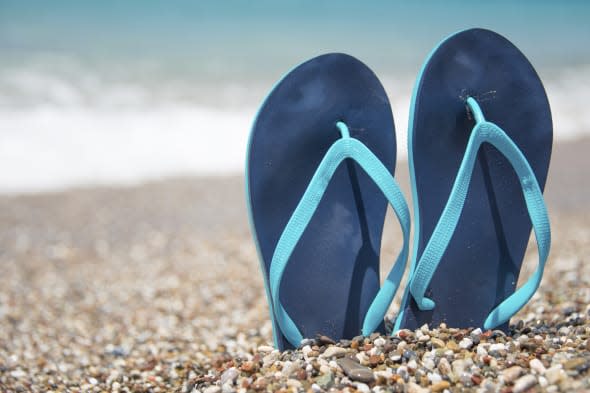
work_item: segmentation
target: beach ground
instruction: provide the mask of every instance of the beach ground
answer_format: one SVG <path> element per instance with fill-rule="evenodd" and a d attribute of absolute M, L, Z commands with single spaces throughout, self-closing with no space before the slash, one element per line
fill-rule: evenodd
<path fill-rule="evenodd" d="M 403 331 L 392 337 L 357 338 L 332 345 L 328 338 L 309 340 L 301 350 L 280 353 L 271 349 L 271 327 L 255 248 L 249 233 L 242 178 L 178 178 L 130 187 L 95 187 L 32 195 L 0 196 L 0 392 L 84 391 L 191 392 L 346 390 L 351 391 L 479 391 L 483 392 L 586 391 L 590 390 L 590 183 L 587 171 L 590 166 L 590 139 L 556 144 L 546 196 L 553 224 L 553 246 L 541 288 L 530 303 L 512 320 L 516 327 L 508 337 L 500 333 L 437 327 L 423 328 L 415 332 Z M 391 216 L 387 223 L 383 247 L 383 271 L 387 270 L 399 245 L 399 233 Z M 397 174 L 408 196 L 407 165 L 399 164 Z M 535 265 L 534 243 L 524 269 L 529 273 Z M 353 354 L 362 366 L 351 365 L 344 359 Z M 394 303 L 389 314 L 393 317 L 400 303 Z"/>

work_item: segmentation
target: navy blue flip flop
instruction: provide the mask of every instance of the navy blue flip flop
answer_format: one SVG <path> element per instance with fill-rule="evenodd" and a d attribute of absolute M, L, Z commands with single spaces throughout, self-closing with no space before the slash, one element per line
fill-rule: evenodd
<path fill-rule="evenodd" d="M 292 70 L 274 87 L 259 110 L 251 131 L 246 166 L 246 191 L 251 227 L 258 249 L 272 322 L 275 345 L 280 349 L 298 347 L 302 339 L 326 335 L 336 340 L 383 330 L 383 317 L 399 284 L 407 260 L 409 217 L 407 206 L 393 178 L 396 155 L 396 145 L 393 118 L 387 95 L 374 73 L 356 58 L 343 54 L 328 54 L 311 59 Z M 404 235 L 404 246 L 391 272 L 380 290 L 379 261 L 382 231 L 388 202 L 392 205 L 400 221 Z"/>
<path fill-rule="evenodd" d="M 541 81 L 530 63 L 518 49 L 504 37 L 485 29 L 470 29 L 453 35 L 438 45 L 426 61 L 416 83 L 411 107 L 408 146 L 414 208 L 415 235 L 411 267 L 411 277 L 395 327 L 413 329 L 425 324 L 436 326 L 443 322 L 452 327 L 476 327 L 507 330 L 510 317 L 526 304 L 539 285 L 550 246 L 550 228 L 542 193 L 547 178 L 552 146 L 552 123 L 549 103 Z M 533 226 L 539 250 L 539 263 L 536 271 L 521 288 L 515 290 L 531 230 Z"/>

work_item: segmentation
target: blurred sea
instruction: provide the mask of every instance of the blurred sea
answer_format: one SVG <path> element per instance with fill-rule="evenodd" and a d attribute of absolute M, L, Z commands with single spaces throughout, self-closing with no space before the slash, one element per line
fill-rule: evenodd
<path fill-rule="evenodd" d="M 352 54 L 370 66 L 383 82 L 392 102 L 401 156 L 405 156 L 406 131 L 410 97 L 415 78 L 426 55 L 443 37 L 467 27 L 488 27 L 508 37 L 527 55 L 544 81 L 552 107 L 556 141 L 590 135 L 590 2 L 511 1 L 479 2 L 440 1 L 402 2 L 381 0 L 369 2 L 309 0 L 271 1 L 85 1 L 0 1 L 0 192 L 25 192 L 94 184 L 126 184 L 168 176 L 192 174 L 212 175 L 241 173 L 249 130 L 259 104 L 276 81 L 293 66 L 316 55 L 334 51 Z"/>

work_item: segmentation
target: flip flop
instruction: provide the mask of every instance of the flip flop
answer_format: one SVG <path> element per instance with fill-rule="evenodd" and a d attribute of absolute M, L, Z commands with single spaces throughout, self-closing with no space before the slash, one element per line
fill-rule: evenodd
<path fill-rule="evenodd" d="M 251 228 L 258 250 L 272 322 L 275 345 L 280 349 L 299 347 L 302 339 L 325 335 L 335 339 L 347 338 L 383 329 L 383 318 L 394 295 L 406 265 L 410 222 L 407 205 L 393 177 L 396 152 L 393 118 L 387 95 L 374 73 L 356 58 L 343 54 L 328 54 L 311 59 L 292 70 L 274 87 L 260 108 L 251 131 L 246 166 L 246 189 Z M 379 283 L 379 259 L 381 239 L 388 200 L 399 218 L 404 236 L 403 248 L 381 289 Z"/>
<path fill-rule="evenodd" d="M 542 193 L 547 177 L 552 146 L 552 123 L 549 103 L 541 81 L 530 63 L 520 51 L 505 38 L 491 31 L 480 29 L 471 29 L 452 35 L 437 46 L 426 61 L 417 80 L 412 101 L 408 142 L 409 160 L 414 206 L 415 235 L 410 268 L 410 279 L 394 329 L 416 328 L 426 324 L 437 326 L 443 322 L 452 327 L 477 327 L 508 330 L 508 320 L 530 300 L 540 283 L 550 246 L 550 227 Z M 533 222 L 539 253 L 538 268 L 521 288 L 516 287 Z"/>

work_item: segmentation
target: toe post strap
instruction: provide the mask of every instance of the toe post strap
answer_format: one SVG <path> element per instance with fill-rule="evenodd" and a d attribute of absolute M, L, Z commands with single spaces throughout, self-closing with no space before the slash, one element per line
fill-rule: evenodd
<path fill-rule="evenodd" d="M 400 283 L 407 260 L 409 244 L 410 218 L 408 206 L 397 184 L 389 171 L 377 157 L 361 142 L 351 136 L 347 125 L 340 120 L 336 125 L 342 136 L 328 150 L 318 167 L 279 239 L 272 258 L 269 275 L 271 299 L 275 317 L 283 334 L 293 346 L 298 347 L 303 337 L 297 325 L 291 318 L 280 302 L 280 293 L 281 281 L 290 257 L 304 232 L 319 204 L 336 170 L 345 159 L 351 159 L 358 163 L 364 171 L 368 174 L 383 193 L 393 208 L 400 222 L 404 238 L 403 246 L 387 279 L 370 306 L 363 323 L 363 334 L 370 334 L 380 325 Z"/>

